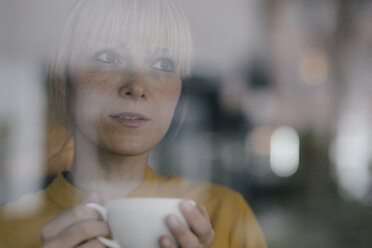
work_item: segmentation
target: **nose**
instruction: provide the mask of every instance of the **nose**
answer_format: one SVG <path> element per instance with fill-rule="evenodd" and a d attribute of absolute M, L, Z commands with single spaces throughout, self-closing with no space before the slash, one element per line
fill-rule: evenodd
<path fill-rule="evenodd" d="M 125 78 L 122 86 L 120 87 L 119 92 L 120 97 L 124 98 L 133 99 L 146 99 L 148 95 L 147 88 L 147 76 L 142 72 L 129 72 Z"/>

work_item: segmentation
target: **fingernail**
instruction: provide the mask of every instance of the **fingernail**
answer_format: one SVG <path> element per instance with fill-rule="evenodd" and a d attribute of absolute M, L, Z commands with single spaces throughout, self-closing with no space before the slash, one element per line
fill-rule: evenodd
<path fill-rule="evenodd" d="M 87 194 L 83 201 L 83 203 L 96 202 L 96 203 L 99 202 L 99 198 L 98 194 L 94 193 L 91 193 Z"/>
<path fill-rule="evenodd" d="M 163 238 L 161 241 L 161 245 L 164 247 L 171 247 L 171 240 L 170 242 L 169 238 Z"/>
<path fill-rule="evenodd" d="M 168 224 L 173 228 L 175 228 L 179 226 L 179 222 L 177 218 L 178 217 L 176 217 L 172 215 L 170 215 L 167 219 Z"/>
<path fill-rule="evenodd" d="M 182 209 L 187 212 L 191 212 L 193 210 L 194 206 L 191 201 L 183 201 L 181 204 Z"/>

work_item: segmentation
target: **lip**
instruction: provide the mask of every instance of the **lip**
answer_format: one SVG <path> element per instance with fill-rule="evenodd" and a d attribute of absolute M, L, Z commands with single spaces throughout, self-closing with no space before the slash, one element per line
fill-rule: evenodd
<path fill-rule="evenodd" d="M 109 115 L 109 117 L 118 122 L 122 125 L 128 127 L 134 128 L 139 127 L 144 124 L 151 120 L 151 119 L 144 115 L 140 113 L 128 112 L 121 112 L 123 113 L 118 113 Z"/>

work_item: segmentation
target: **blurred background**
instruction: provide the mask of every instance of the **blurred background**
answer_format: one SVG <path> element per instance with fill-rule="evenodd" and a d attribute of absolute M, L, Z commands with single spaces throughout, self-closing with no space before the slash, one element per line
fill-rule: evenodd
<path fill-rule="evenodd" d="M 255 212 L 265 234 L 269 247 L 371 247 L 372 243 L 372 8 L 372 0 L 179 0 L 190 22 L 195 44 L 193 75 L 184 82 L 183 95 L 170 131 L 166 138 L 151 154 L 150 165 L 163 175 L 179 175 L 194 180 L 206 180 L 225 185 L 242 193 Z M 69 167 L 73 143 L 68 144 L 61 156 L 56 156 L 64 142 L 65 130 L 47 107 L 45 65 L 49 50 L 61 32 L 64 21 L 75 1 L 39 0 L 1 0 L 0 8 L 0 204 L 16 199 L 22 194 L 44 187 L 57 172 Z"/>

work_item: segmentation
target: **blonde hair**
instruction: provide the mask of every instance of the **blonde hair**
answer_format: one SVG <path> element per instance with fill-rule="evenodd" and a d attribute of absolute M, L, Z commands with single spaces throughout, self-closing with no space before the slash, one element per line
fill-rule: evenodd
<path fill-rule="evenodd" d="M 75 68 L 82 51 L 91 50 L 95 50 L 98 45 L 103 44 L 108 47 L 114 47 L 123 42 L 135 46 L 147 48 L 157 45 L 166 45 L 171 59 L 175 62 L 176 69 L 183 78 L 188 76 L 190 72 L 190 68 L 192 52 L 192 41 L 188 23 L 183 13 L 178 7 L 174 0 L 79 0 L 69 16 L 63 33 L 61 38 L 53 51 L 49 65 L 49 95 L 54 103 L 57 113 L 67 123 L 67 127 L 71 124 L 68 116 L 69 92 L 69 71 Z"/>

